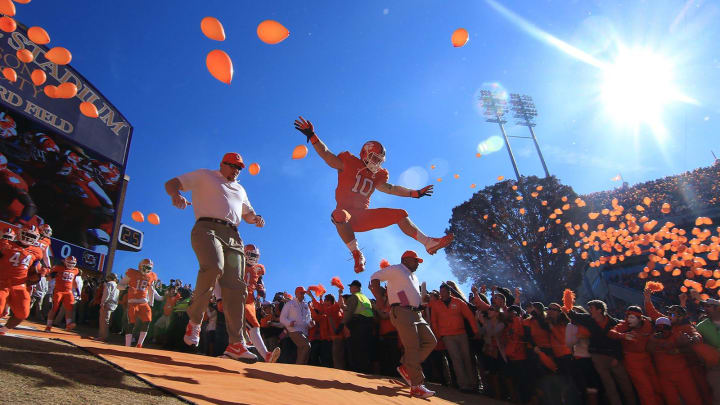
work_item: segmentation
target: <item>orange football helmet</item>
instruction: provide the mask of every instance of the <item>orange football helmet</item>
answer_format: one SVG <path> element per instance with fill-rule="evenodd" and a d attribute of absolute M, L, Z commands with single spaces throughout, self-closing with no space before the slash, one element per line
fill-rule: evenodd
<path fill-rule="evenodd" d="M 382 163 L 385 161 L 386 152 L 384 146 L 380 142 L 376 141 L 367 141 L 363 146 L 360 153 L 360 158 L 364 163 L 369 170 L 373 173 L 377 173 L 381 168 Z"/>

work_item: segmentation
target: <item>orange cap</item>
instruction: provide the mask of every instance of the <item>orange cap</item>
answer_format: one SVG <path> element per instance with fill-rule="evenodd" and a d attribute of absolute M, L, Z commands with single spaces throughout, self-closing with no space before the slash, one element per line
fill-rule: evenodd
<path fill-rule="evenodd" d="M 401 259 L 403 259 L 409 257 L 417 259 L 418 262 L 421 263 L 423 262 L 423 259 L 419 258 L 416 252 L 411 250 L 407 250 L 409 251 L 405 251 L 401 257 Z"/>
<path fill-rule="evenodd" d="M 222 163 L 225 163 L 237 165 L 244 169 L 245 165 L 242 158 L 242 157 L 239 153 L 238 153 L 231 152 L 227 153 L 223 156 Z"/>

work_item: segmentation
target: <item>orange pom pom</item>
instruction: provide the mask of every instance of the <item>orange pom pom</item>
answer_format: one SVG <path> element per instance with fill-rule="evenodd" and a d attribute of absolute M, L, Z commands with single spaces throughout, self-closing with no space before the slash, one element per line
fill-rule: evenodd
<path fill-rule="evenodd" d="M 344 291 L 344 287 L 340 279 L 336 276 L 331 279 L 331 285 L 332 285 L 340 289 L 343 289 Z"/>
<path fill-rule="evenodd" d="M 654 292 L 658 292 L 663 290 L 664 289 L 664 285 L 660 282 L 652 281 L 648 281 L 647 283 L 646 281 L 645 289 L 650 291 L 654 293 Z"/>
<path fill-rule="evenodd" d="M 571 310 L 574 305 L 575 299 L 576 297 L 574 292 L 570 289 L 565 289 L 563 293 L 563 309 L 565 312 L 569 312 Z"/>
<path fill-rule="evenodd" d="M 380 262 L 380 268 L 382 269 L 387 267 L 391 265 L 387 259 L 382 259 Z"/>

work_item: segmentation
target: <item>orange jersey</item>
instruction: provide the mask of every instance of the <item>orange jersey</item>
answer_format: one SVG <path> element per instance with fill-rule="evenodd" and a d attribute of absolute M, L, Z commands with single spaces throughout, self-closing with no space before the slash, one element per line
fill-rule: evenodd
<path fill-rule="evenodd" d="M 348 152 L 344 151 L 337 156 L 343 161 L 343 169 L 338 172 L 338 183 L 335 193 L 337 208 L 362 209 L 366 209 L 369 207 L 370 197 L 374 191 L 377 185 L 387 183 L 389 176 L 387 169 L 382 169 L 374 174 L 368 170 L 362 160 Z"/>
<path fill-rule="evenodd" d="M 126 277 L 129 277 L 128 290 L 128 303 L 131 304 L 144 303 L 148 302 L 149 294 L 152 284 L 157 278 L 156 274 L 152 270 L 149 274 L 144 274 L 135 269 L 129 269 L 126 273 Z"/>
<path fill-rule="evenodd" d="M 41 258 L 36 250 L 24 247 L 17 243 L 6 241 L 4 240 L 0 247 L 0 283 L 9 286 L 26 283 L 28 270 L 33 263 Z"/>
<path fill-rule="evenodd" d="M 52 268 L 51 274 L 57 274 L 55 277 L 55 283 L 54 292 L 71 292 L 73 287 L 73 283 L 76 277 L 79 273 L 79 268 L 67 268 L 63 265 L 57 265 Z"/>
<path fill-rule="evenodd" d="M 45 252 L 47 248 L 48 249 L 51 244 L 51 239 L 46 237 L 41 237 L 38 242 L 38 246 Z"/>

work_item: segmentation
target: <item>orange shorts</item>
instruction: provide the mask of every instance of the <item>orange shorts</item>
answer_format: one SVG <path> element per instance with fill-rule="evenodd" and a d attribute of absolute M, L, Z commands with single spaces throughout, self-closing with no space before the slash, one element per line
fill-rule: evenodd
<path fill-rule="evenodd" d="M 72 311 L 75 300 L 74 294 L 71 292 L 54 292 L 52 298 L 53 302 L 53 306 L 52 310 L 54 314 L 57 312 L 62 302 L 63 307 L 65 308 L 66 314 L 72 314 Z"/>
<path fill-rule="evenodd" d="M 0 311 L 4 309 L 7 304 L 10 308 L 14 317 L 23 320 L 29 316 L 31 299 L 29 292 L 28 292 L 25 283 L 17 285 L 3 288 L 0 288 Z"/>
<path fill-rule="evenodd" d="M 384 208 L 370 209 L 345 209 L 338 207 L 338 210 L 344 210 L 347 214 L 344 219 L 348 220 L 354 232 L 363 232 L 375 229 L 384 228 L 399 222 L 408 215 L 406 211 L 401 209 Z M 337 217 L 332 219 L 335 221 L 340 222 Z"/>
<path fill-rule="evenodd" d="M 152 311 L 150 307 L 146 302 L 141 304 L 128 304 L 127 314 L 129 323 L 134 324 L 136 320 L 136 317 L 139 317 L 142 322 L 151 322 L 152 318 Z"/>

